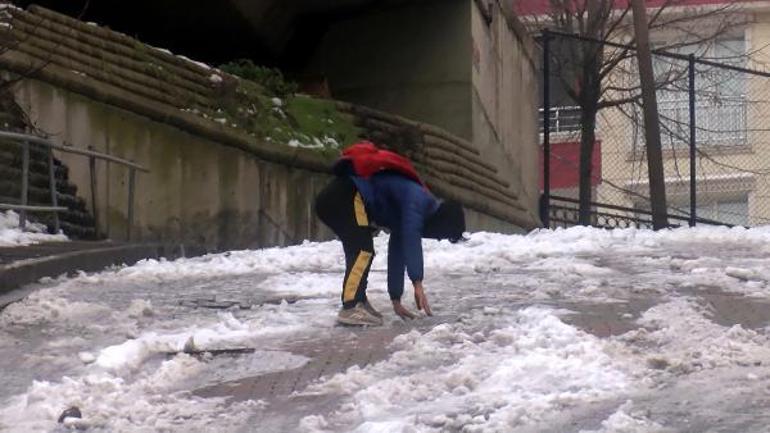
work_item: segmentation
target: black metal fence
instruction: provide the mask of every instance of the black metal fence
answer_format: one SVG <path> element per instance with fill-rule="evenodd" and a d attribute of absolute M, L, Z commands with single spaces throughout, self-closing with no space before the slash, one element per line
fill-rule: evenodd
<path fill-rule="evenodd" d="M 770 224 L 770 73 L 760 71 L 745 38 L 738 32 L 729 36 L 699 43 L 673 45 L 673 49 L 653 51 L 653 55 L 669 223 L 673 225 L 717 224 L 752 226 Z M 603 64 L 591 167 L 591 224 L 604 227 L 651 227 L 648 169 L 638 71 L 634 47 L 555 32 L 546 32 L 541 39 L 543 47 L 542 79 L 541 138 L 543 145 L 543 167 L 541 212 L 544 224 L 553 227 L 577 224 L 580 177 L 580 156 L 586 147 L 580 144 L 588 132 L 576 82 L 582 73 L 581 56 L 573 54 L 589 47 L 601 47 Z"/>

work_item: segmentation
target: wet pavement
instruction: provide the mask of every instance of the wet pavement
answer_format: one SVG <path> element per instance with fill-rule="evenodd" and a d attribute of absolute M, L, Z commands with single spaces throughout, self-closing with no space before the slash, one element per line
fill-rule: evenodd
<path fill-rule="evenodd" d="M 340 277 L 339 272 L 257 273 L 211 277 L 136 279 L 104 278 L 61 285 L 51 281 L 40 286 L 54 288 L 68 304 L 58 309 L 56 302 L 47 299 L 38 317 L 6 318 L 0 371 L 16 371 L 13 375 L 0 375 L 0 399 L 22 393 L 33 379 L 56 381 L 64 372 L 76 376 L 87 371 L 80 354 L 135 339 L 149 331 L 172 333 L 191 326 L 210 327 L 222 321 L 237 331 L 243 322 L 265 327 L 263 333 L 217 350 L 189 352 L 203 357 L 208 366 L 201 374 L 173 387 L 195 397 L 224 399 L 226 407 L 252 400 L 260 403 L 238 432 L 295 432 L 307 417 L 322 415 L 333 420 L 323 431 L 361 431 L 360 420 L 337 416 L 351 401 L 351 394 L 308 391 L 332 377 L 386 363 L 404 347 L 393 342 L 413 333 L 423 335 L 445 324 L 467 326 L 467 333 L 490 337 L 507 317 L 534 306 L 554 311 L 561 321 L 603 341 L 615 357 L 636 361 L 635 387 L 612 397 L 567 404 L 547 419 L 534 419 L 511 430 L 519 432 L 562 432 L 601 431 L 605 422 L 621 407 L 637 418 L 654 421 L 655 427 L 605 431 L 764 432 L 770 424 L 770 359 L 764 359 L 765 352 L 748 353 L 738 345 L 745 340 L 763 346 L 768 340 L 770 297 L 739 291 L 762 280 L 749 272 L 724 270 L 730 267 L 760 266 L 755 250 L 736 244 L 715 250 L 712 245 L 689 243 L 645 253 L 580 255 L 566 258 L 571 267 L 541 266 L 534 260 L 521 261 L 521 270 L 429 275 L 425 284 L 436 316 L 407 322 L 398 321 L 390 310 L 384 289 L 385 274 L 381 269 L 372 271 L 370 296 L 387 318 L 385 327 L 355 328 L 333 325 L 338 302 L 334 290 Z M 683 342 L 704 332 L 703 355 L 697 353 L 697 344 L 679 349 L 677 339 L 657 335 L 660 320 L 671 320 L 665 326 L 679 332 Z M 152 371 L 177 352 L 173 350 L 154 354 L 135 367 L 138 373 Z M 319 285 L 304 292 L 290 289 L 297 280 Z M 690 307 L 696 312 L 681 325 L 675 316 Z M 723 269 L 721 274 L 700 280 L 701 269 Z M 439 428 L 435 431 L 471 432 L 476 430 L 453 427 Z M 468 319 L 487 315 L 489 320 L 475 321 Z M 710 351 L 723 358 L 709 359 Z M 656 317 L 649 312 L 663 308 Z M 666 310 L 673 303 L 678 309 Z"/>

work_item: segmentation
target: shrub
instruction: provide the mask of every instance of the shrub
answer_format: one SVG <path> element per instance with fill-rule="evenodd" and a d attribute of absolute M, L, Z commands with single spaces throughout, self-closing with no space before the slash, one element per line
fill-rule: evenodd
<path fill-rule="evenodd" d="M 290 97 L 298 90 L 297 83 L 286 81 L 280 70 L 254 64 L 250 59 L 238 59 L 219 66 L 221 70 L 244 79 L 253 81 L 259 84 L 273 95 L 283 99 Z"/>

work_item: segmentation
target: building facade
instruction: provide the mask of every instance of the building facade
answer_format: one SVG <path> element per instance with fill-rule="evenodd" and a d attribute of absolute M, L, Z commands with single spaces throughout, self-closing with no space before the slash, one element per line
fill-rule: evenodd
<path fill-rule="evenodd" d="M 770 79 L 766 73 L 750 73 L 740 68 L 761 71 L 770 70 L 770 2 L 753 0 L 722 14 L 708 13 L 723 7 L 725 2 L 705 2 L 663 12 L 674 15 L 701 16 L 688 24 L 689 28 L 716 29 L 711 37 L 697 38 L 688 34 L 688 27 L 653 29 L 650 36 L 653 47 L 667 47 L 666 51 L 678 55 L 694 54 L 709 63 L 699 63 L 695 68 L 695 156 L 696 212 L 698 217 L 730 224 L 753 226 L 770 223 L 770 132 L 767 128 L 770 112 Z M 649 210 L 649 186 L 641 103 L 628 103 L 602 109 L 598 114 L 592 184 L 594 202 L 640 210 Z M 690 108 L 688 66 L 686 59 L 653 54 L 653 67 L 658 87 L 657 95 L 667 200 L 670 215 L 685 217 L 690 213 Z M 559 98 L 548 114 L 552 135 L 552 194 L 577 197 L 580 129 L 580 108 Z M 620 100 L 629 94 L 620 89 L 638 88 L 638 70 L 632 55 L 609 74 L 604 84 L 606 100 Z M 615 42 L 622 43 L 631 39 L 631 33 L 621 33 Z M 672 223 L 681 224 L 686 222 L 673 218 Z"/>

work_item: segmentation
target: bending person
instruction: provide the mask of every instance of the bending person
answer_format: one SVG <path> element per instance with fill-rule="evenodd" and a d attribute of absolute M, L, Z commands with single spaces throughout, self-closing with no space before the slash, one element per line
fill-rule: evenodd
<path fill-rule="evenodd" d="M 335 179 L 317 195 L 315 206 L 318 217 L 341 239 L 346 261 L 346 270 L 342 287 L 342 307 L 338 315 L 338 322 L 347 325 L 379 325 L 383 323 L 382 315 L 369 302 L 366 295 L 368 275 L 374 255 L 373 235 L 377 228 L 386 228 L 390 233 L 388 252 L 388 268 L 387 285 L 394 312 L 405 320 L 417 317 L 401 304 L 405 270 L 413 285 L 417 309 L 432 315 L 423 284 L 423 267 L 422 238 L 445 239 L 455 242 L 461 239 L 465 228 L 464 212 L 460 204 L 453 201 L 440 201 L 431 194 L 419 178 L 411 164 L 406 158 L 389 151 L 379 149 L 369 142 L 360 142 L 346 149 L 342 157 L 335 165 Z"/>

